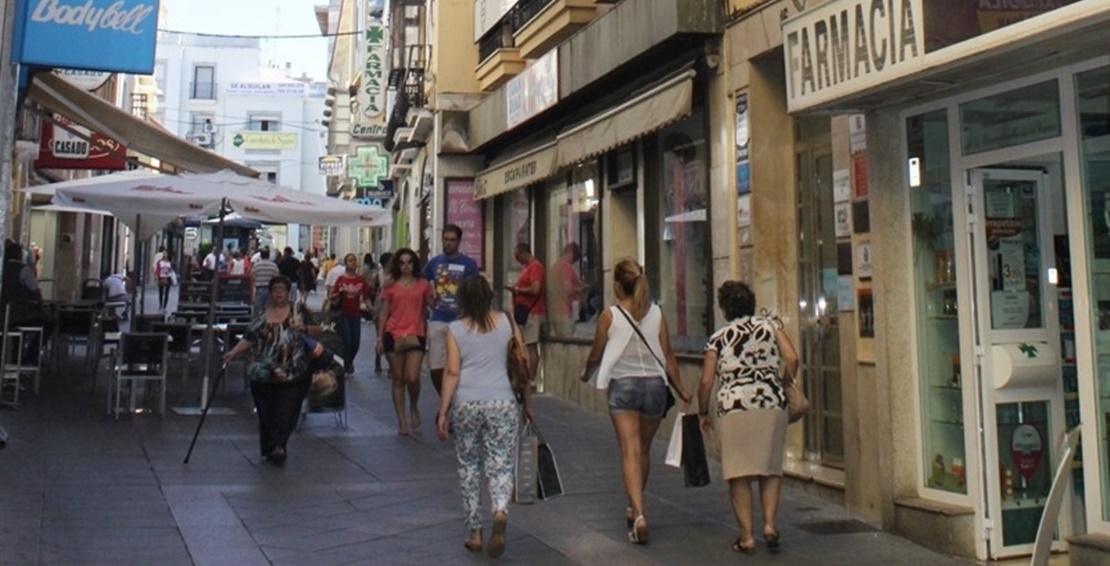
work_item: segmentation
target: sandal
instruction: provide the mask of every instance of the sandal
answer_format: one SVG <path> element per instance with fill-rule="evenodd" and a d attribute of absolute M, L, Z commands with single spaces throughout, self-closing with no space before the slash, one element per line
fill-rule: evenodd
<path fill-rule="evenodd" d="M 744 545 L 741 538 L 739 536 L 734 542 L 731 547 L 732 551 L 737 553 L 750 554 L 754 554 L 756 546 L 754 539 L 751 541 L 750 545 Z"/>
<path fill-rule="evenodd" d="M 633 525 L 634 527 L 635 517 L 634 510 L 630 507 L 626 507 L 625 514 L 625 519 L 627 528 L 632 529 Z"/>
<path fill-rule="evenodd" d="M 763 536 L 767 547 L 772 549 L 781 547 L 781 541 L 779 533 L 777 530 L 773 530 L 770 534 L 765 531 Z"/>
<path fill-rule="evenodd" d="M 483 550 L 483 546 L 481 529 L 471 530 L 471 537 L 470 537 L 464 541 L 464 546 L 468 551 L 475 552 L 479 552 Z"/>
<path fill-rule="evenodd" d="M 503 553 L 505 549 L 505 535 L 507 528 L 507 514 L 504 510 L 494 514 L 492 532 L 491 537 L 487 546 L 487 553 L 490 558 L 499 558 Z"/>
<path fill-rule="evenodd" d="M 634 519 L 632 528 L 628 533 L 628 537 L 629 541 L 635 544 L 648 544 L 648 530 L 644 516 L 641 514 Z"/>

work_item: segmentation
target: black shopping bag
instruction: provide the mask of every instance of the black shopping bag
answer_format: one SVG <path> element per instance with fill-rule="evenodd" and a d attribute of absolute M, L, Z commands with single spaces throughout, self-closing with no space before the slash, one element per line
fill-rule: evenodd
<path fill-rule="evenodd" d="M 539 439 L 531 423 L 525 423 L 521 428 L 515 471 L 515 479 L 513 497 L 513 502 L 520 504 L 534 503 L 537 497 L 537 491 L 538 487 L 537 456 Z"/>
<path fill-rule="evenodd" d="M 686 487 L 701 487 L 710 483 L 710 478 L 704 442 L 700 428 L 699 417 L 694 414 L 682 415 L 682 453 L 681 458 L 684 477 Z"/>
<path fill-rule="evenodd" d="M 563 494 L 563 488 L 555 456 L 551 447 L 533 425 L 539 440 L 537 451 L 537 458 L 538 498 L 542 500 L 558 496 Z"/>

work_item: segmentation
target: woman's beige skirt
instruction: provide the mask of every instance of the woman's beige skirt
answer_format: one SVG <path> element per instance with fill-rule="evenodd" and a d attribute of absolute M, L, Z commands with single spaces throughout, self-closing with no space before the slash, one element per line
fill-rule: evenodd
<path fill-rule="evenodd" d="M 715 424 L 721 439 L 722 474 L 726 480 L 746 476 L 781 476 L 785 436 L 788 423 L 788 415 L 785 410 L 773 409 L 734 411 L 717 420 Z"/>

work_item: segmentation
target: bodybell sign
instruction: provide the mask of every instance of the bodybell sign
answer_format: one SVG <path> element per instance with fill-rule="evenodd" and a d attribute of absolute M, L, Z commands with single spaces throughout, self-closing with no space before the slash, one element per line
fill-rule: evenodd
<path fill-rule="evenodd" d="M 155 0 L 18 0 L 13 47 L 13 58 L 21 64 L 50 67 L 120 72 L 146 75 L 153 72 L 159 1 Z"/>

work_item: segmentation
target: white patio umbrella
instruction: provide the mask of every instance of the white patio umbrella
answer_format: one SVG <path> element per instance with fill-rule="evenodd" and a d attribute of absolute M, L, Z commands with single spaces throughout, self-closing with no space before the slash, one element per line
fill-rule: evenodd
<path fill-rule="evenodd" d="M 127 172 L 55 184 L 54 204 L 110 211 L 142 236 L 144 224 L 160 228 L 178 216 L 197 216 L 218 214 L 221 220 L 214 248 L 222 251 L 222 226 L 225 215 L 234 212 L 245 218 L 274 223 L 294 223 L 336 226 L 383 226 L 391 223 L 390 212 L 381 207 L 373 207 L 295 190 L 225 170 L 216 173 L 171 175 Z M 206 350 L 205 375 L 202 386 L 202 408 L 207 405 L 207 371 L 210 366 L 211 347 Z M 210 300 L 208 321 L 211 328 L 218 294 L 213 292 Z M 141 253 L 136 253 L 140 278 L 146 262 Z"/>

